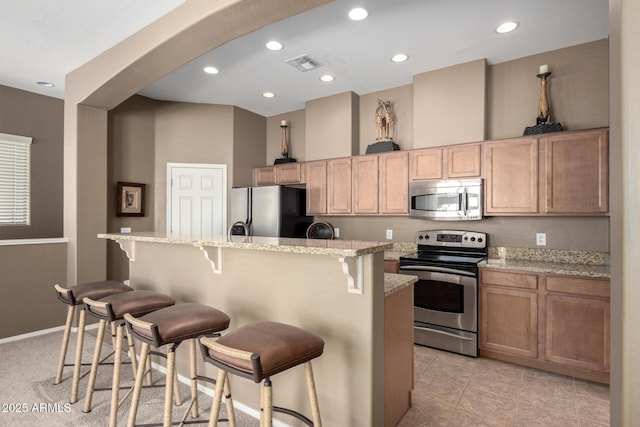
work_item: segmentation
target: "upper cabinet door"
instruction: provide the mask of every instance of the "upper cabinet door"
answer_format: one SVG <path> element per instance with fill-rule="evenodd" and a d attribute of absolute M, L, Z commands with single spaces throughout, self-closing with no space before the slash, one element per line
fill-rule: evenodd
<path fill-rule="evenodd" d="M 485 210 L 487 214 L 538 214 L 538 142 L 536 138 L 515 138 L 484 143 L 485 195 Z"/>
<path fill-rule="evenodd" d="M 306 185 L 307 193 L 306 197 L 307 205 L 307 214 L 310 215 L 327 213 L 327 161 L 314 161 L 305 163 L 306 174 Z"/>
<path fill-rule="evenodd" d="M 552 134 L 541 139 L 542 147 L 544 154 L 544 171 L 545 183 L 544 192 L 541 196 L 541 203 L 545 213 L 595 214 L 608 212 L 609 187 L 608 178 L 608 129 L 597 129 L 586 131 Z"/>
<path fill-rule="evenodd" d="M 481 143 L 475 143 L 473 144 L 466 144 L 448 147 L 446 149 L 446 175 L 447 179 L 481 177 Z"/>
<path fill-rule="evenodd" d="M 353 190 L 353 214 L 375 214 L 379 213 L 379 172 L 379 155 L 367 155 L 365 156 L 352 157 L 352 174 L 353 178 L 352 182 Z"/>
<path fill-rule="evenodd" d="M 409 156 L 406 150 L 379 155 L 379 171 L 380 213 L 390 215 L 408 215 L 408 198 Z"/>
<path fill-rule="evenodd" d="M 347 158 L 343 158 L 330 160 L 327 161 L 327 183 L 328 187 L 327 198 L 327 214 L 333 214 L 344 215 L 351 214 L 352 210 L 352 166 L 351 157 Z"/>
<path fill-rule="evenodd" d="M 443 170 L 442 166 L 443 162 L 443 150 L 440 146 L 435 148 L 431 148 L 415 150 L 411 150 L 409 154 L 409 164 L 410 162 L 409 172 L 411 181 L 416 181 L 436 179 L 443 179 Z"/>

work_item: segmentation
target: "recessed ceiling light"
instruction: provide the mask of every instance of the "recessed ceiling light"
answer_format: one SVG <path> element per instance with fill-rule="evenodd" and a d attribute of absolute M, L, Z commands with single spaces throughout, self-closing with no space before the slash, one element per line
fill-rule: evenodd
<path fill-rule="evenodd" d="M 514 31 L 519 25 L 519 23 L 515 21 L 508 21 L 501 24 L 497 27 L 495 31 L 500 34 L 508 33 Z"/>
<path fill-rule="evenodd" d="M 206 66 L 208 67 L 204 67 L 203 71 L 209 74 L 218 74 L 219 72 L 219 71 L 216 67 L 210 66 Z"/>
<path fill-rule="evenodd" d="M 280 43 L 276 41 L 270 41 L 265 44 L 265 46 L 266 48 L 273 51 L 278 51 L 282 49 L 283 49 L 283 45 Z"/>
<path fill-rule="evenodd" d="M 407 61 L 409 57 L 408 56 L 408 55 L 400 53 L 401 54 L 397 54 L 391 57 L 391 61 L 397 63 L 399 63 Z"/>
<path fill-rule="evenodd" d="M 332 75 L 328 75 L 322 75 L 320 78 L 321 81 L 326 82 L 331 82 L 335 80 L 335 77 Z"/>
<path fill-rule="evenodd" d="M 359 7 L 357 7 L 352 9 L 348 12 L 348 16 L 351 20 L 356 21 L 360 21 L 366 19 L 368 15 L 368 11 L 366 9 Z"/>
<path fill-rule="evenodd" d="M 272 92 L 263 92 L 262 95 L 264 98 L 271 98 L 275 97 L 275 94 Z"/>
<path fill-rule="evenodd" d="M 52 82 L 38 81 L 37 84 L 43 87 L 51 88 L 55 87 L 55 84 L 51 83 Z"/>

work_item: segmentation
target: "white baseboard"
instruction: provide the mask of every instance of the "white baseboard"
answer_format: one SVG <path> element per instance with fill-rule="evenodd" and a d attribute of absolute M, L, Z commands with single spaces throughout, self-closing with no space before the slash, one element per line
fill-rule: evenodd
<path fill-rule="evenodd" d="M 62 326 L 54 327 L 22 334 L 4 338 L 0 339 L 0 344 L 22 340 L 59 331 L 64 331 L 65 325 Z M 93 323 L 85 326 L 85 331 L 98 328 L 99 323 Z M 70 332 L 77 333 L 78 328 L 73 326 Z"/>

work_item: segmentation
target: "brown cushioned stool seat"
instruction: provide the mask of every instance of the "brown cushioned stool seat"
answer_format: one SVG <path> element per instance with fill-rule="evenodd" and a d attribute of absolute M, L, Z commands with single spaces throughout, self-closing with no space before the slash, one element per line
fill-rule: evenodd
<path fill-rule="evenodd" d="M 175 366 L 175 352 L 177 348 L 183 341 L 190 340 L 190 354 L 191 402 L 184 414 L 183 423 L 190 409 L 193 418 L 198 418 L 197 380 L 215 381 L 197 374 L 196 351 L 196 339 L 203 336 L 213 336 L 228 328 L 231 319 L 225 313 L 212 307 L 195 303 L 182 303 L 174 306 L 161 309 L 137 318 L 128 314 L 124 316 L 130 334 L 143 342 L 133 393 L 128 425 L 134 426 L 138 408 L 144 373 L 144 364 L 150 353 L 167 357 L 167 377 L 165 393 L 164 425 L 169 427 L 172 423 L 172 397 L 174 385 L 169 379 L 176 375 Z M 166 355 L 150 351 L 150 346 L 157 348 L 164 345 L 169 345 Z M 230 425 L 235 425 L 235 419 L 229 419 Z M 227 401 L 228 406 L 232 403 L 230 396 Z"/>
<path fill-rule="evenodd" d="M 296 417 L 308 425 L 317 427 L 321 425 L 320 417 L 312 370 L 310 361 L 323 353 L 324 343 L 321 337 L 306 330 L 278 322 L 266 321 L 248 324 L 217 339 L 202 338 L 200 342 L 204 360 L 220 368 L 217 380 L 218 384 L 225 383 L 227 372 L 251 379 L 257 383 L 264 381 L 262 388 L 262 398 L 261 425 L 270 426 L 272 422 L 272 411 L 281 412 Z M 313 413 L 313 422 L 301 414 L 290 409 L 273 407 L 270 377 L 304 363 L 310 401 Z M 221 390 L 216 386 L 212 408 L 211 419 L 216 419 L 220 408 Z"/>
<path fill-rule="evenodd" d="M 54 285 L 57 298 L 64 303 L 68 305 L 65 327 L 56 376 L 54 384 L 59 384 L 62 379 L 64 367 L 70 365 L 65 363 L 69 340 L 75 314 L 79 309 L 76 351 L 72 381 L 71 403 L 77 402 L 78 386 L 81 375 L 80 371 L 82 364 L 82 352 L 84 337 L 84 332 L 86 321 L 86 313 L 83 303 L 83 298 L 87 297 L 95 299 L 99 299 L 114 294 L 128 292 L 133 289 L 121 282 L 113 281 L 96 281 L 74 285 L 68 288 L 64 288 L 58 284 Z"/>
<path fill-rule="evenodd" d="M 124 315 L 127 314 L 135 317 L 144 315 L 175 304 L 175 299 L 161 293 L 147 290 L 133 290 L 129 292 L 110 295 L 98 300 L 84 297 L 85 311 L 100 320 L 96 343 L 102 343 L 107 322 L 116 325 L 115 342 L 115 352 L 111 402 L 111 412 L 110 425 L 115 426 L 117 422 L 117 412 L 119 404 L 120 373 L 122 361 L 122 343 L 124 336 Z M 101 346 L 96 344 L 85 400 L 84 412 L 90 411 L 101 350 Z M 135 351 L 132 337 L 128 335 L 129 352 L 134 376 L 137 371 Z"/>

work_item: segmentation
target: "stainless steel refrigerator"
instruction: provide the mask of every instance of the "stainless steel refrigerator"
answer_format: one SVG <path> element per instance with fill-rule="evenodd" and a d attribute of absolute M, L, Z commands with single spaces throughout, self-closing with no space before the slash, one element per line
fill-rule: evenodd
<path fill-rule="evenodd" d="M 256 236 L 277 237 L 305 237 L 307 227 L 313 222 L 313 216 L 306 216 L 306 190 L 302 188 L 289 187 L 280 185 L 272 186 L 248 187 L 231 188 L 231 226 L 229 230 L 229 235 L 240 235 L 244 234 Z"/>

